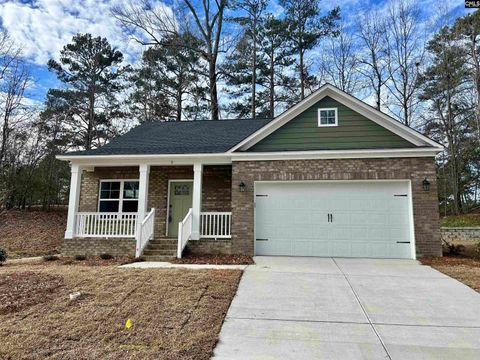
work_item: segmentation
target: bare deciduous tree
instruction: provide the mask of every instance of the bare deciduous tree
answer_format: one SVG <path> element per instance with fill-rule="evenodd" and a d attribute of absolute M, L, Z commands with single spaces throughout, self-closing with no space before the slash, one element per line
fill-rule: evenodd
<path fill-rule="evenodd" d="M 329 39 L 326 54 L 322 59 L 322 75 L 325 76 L 326 80 L 343 91 L 352 94 L 359 90 L 361 86 L 361 81 L 359 69 L 359 60 L 357 55 L 358 51 L 352 35 L 346 32 L 344 27 L 342 26 L 337 37 Z"/>
<path fill-rule="evenodd" d="M 120 6 L 112 8 L 112 14 L 130 33 L 139 42 L 145 45 L 160 44 L 162 36 L 169 35 L 177 35 L 187 28 L 191 27 L 189 20 L 191 17 L 193 26 L 197 31 L 189 30 L 189 32 L 195 33 L 202 42 L 202 46 L 196 49 L 208 65 L 207 77 L 210 99 L 210 111 L 212 120 L 219 120 L 218 88 L 217 84 L 218 76 L 217 62 L 220 51 L 225 11 L 227 6 L 227 0 L 203 0 L 196 2 L 189 0 L 182 0 L 187 11 L 184 22 L 179 23 L 173 14 L 173 10 L 163 6 L 154 6 L 149 0 L 144 0 L 140 2 L 131 2 L 124 6 Z M 175 11 L 182 13 L 182 9 L 177 7 Z"/>
<path fill-rule="evenodd" d="M 25 101 L 24 94 L 31 80 L 30 75 L 23 61 L 17 56 L 9 65 L 4 72 L 1 86 L 2 90 L 0 97 L 2 124 L 1 135 L 0 158 L 0 168 L 2 168 L 6 153 L 8 149 L 8 144 L 10 139 L 10 135 L 15 124 L 21 120 L 21 114 L 19 114 L 19 110 L 25 106 Z"/>
<path fill-rule="evenodd" d="M 375 96 L 375 107 L 381 111 L 382 99 L 382 89 L 390 77 L 388 73 L 386 56 L 387 48 L 387 40 L 385 35 L 386 31 L 385 21 L 378 12 L 368 12 L 361 16 L 358 31 L 358 36 L 364 49 L 363 53 L 359 56 L 359 61 L 363 66 L 359 69 L 363 75 L 367 80 L 373 91 Z"/>
<path fill-rule="evenodd" d="M 388 20 L 388 25 L 386 33 L 388 45 L 387 49 L 388 67 L 390 78 L 387 86 L 394 100 L 388 104 L 391 112 L 395 114 L 406 126 L 411 126 L 413 116 L 415 109 L 419 102 L 418 95 L 419 88 L 417 80 L 419 75 L 419 68 L 423 61 L 425 56 L 425 36 L 420 26 L 421 22 L 419 9 L 416 5 L 405 0 L 400 0 L 397 2 L 392 2 L 389 9 Z"/>

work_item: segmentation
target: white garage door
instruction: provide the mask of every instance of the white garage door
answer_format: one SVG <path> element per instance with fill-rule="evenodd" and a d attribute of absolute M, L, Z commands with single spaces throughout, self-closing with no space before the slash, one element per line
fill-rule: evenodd
<path fill-rule="evenodd" d="M 320 256 L 391 258 L 412 258 L 411 212 L 409 182 L 405 181 L 394 182 L 380 181 L 362 182 L 339 181 L 335 182 L 255 182 L 255 254 L 260 255 Z"/>

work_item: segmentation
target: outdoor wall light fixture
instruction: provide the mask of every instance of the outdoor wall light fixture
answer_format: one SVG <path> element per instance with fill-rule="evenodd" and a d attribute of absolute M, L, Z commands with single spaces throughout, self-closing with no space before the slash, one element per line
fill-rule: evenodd
<path fill-rule="evenodd" d="M 422 183 L 423 189 L 425 191 L 429 191 L 430 189 L 430 183 L 427 179 L 426 176 Z"/>
<path fill-rule="evenodd" d="M 245 192 L 246 186 L 246 185 L 242 180 L 239 184 L 239 191 L 241 192 Z"/>

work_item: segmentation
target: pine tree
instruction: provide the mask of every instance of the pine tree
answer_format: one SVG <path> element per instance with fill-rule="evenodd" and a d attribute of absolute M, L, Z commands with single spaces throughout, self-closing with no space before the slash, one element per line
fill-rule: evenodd
<path fill-rule="evenodd" d="M 65 84 L 65 89 L 49 89 L 49 96 L 60 98 L 64 105 L 63 110 L 70 127 L 72 139 L 72 145 L 90 149 L 101 144 L 109 138 L 113 120 L 123 116 L 119 106 L 117 95 L 122 89 L 121 81 L 125 72 L 126 68 L 121 66 L 123 59 L 123 54 L 111 46 L 106 38 L 94 37 L 90 34 L 77 34 L 73 38 L 71 43 L 64 46 L 60 53 L 60 61 L 50 60 L 48 64 L 49 69 L 55 72 L 59 80 Z"/>
<path fill-rule="evenodd" d="M 421 87 L 420 100 L 428 101 L 430 105 L 431 118 L 429 118 L 425 126 L 426 132 L 433 137 L 447 144 L 448 160 L 448 166 L 450 170 L 450 181 L 453 197 L 453 213 L 458 214 L 462 208 L 463 181 L 462 174 L 465 168 L 466 152 L 468 151 L 469 135 L 472 130 L 468 120 L 470 104 L 464 100 L 467 89 L 464 85 L 468 72 L 466 67 L 465 52 L 457 43 L 454 33 L 448 27 L 444 27 L 428 42 L 427 49 L 433 56 L 432 63 L 419 78 L 417 86 Z"/>
<path fill-rule="evenodd" d="M 320 39 L 326 35 L 337 35 L 337 22 L 340 18 L 340 9 L 336 7 L 323 17 L 320 16 L 319 0 L 280 0 L 279 3 L 285 10 L 285 18 L 287 25 L 287 36 L 292 50 L 292 54 L 296 59 L 296 66 L 300 81 L 300 100 L 306 96 L 306 89 L 316 87 L 315 77 L 309 74 L 309 66 L 306 56 L 307 52 L 316 47 Z"/>
<path fill-rule="evenodd" d="M 206 101 L 207 89 L 201 84 L 202 76 L 206 72 L 197 51 L 193 49 L 200 46 L 199 42 L 193 35 L 186 33 L 182 35 L 173 35 L 166 37 L 157 45 L 148 49 L 144 52 L 141 67 L 134 72 L 131 78 L 134 88 L 129 100 L 131 113 L 141 122 L 148 121 L 167 121 L 172 120 L 179 121 L 183 118 L 190 119 L 200 116 L 205 112 L 208 105 Z"/>

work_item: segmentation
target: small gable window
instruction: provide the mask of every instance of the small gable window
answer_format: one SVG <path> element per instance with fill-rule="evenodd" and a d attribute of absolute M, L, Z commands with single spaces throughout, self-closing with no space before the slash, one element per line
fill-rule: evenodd
<path fill-rule="evenodd" d="M 338 124 L 337 108 L 319 108 L 318 111 L 318 126 L 320 127 L 337 126 Z"/>

